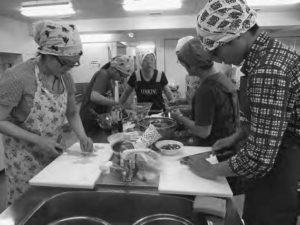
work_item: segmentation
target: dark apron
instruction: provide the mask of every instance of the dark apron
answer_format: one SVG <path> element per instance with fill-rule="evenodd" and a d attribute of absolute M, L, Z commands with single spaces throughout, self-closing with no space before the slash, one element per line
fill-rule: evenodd
<path fill-rule="evenodd" d="M 136 82 L 135 89 L 137 97 L 137 101 L 140 102 L 151 102 L 153 103 L 151 109 L 154 113 L 157 113 L 163 110 L 164 111 L 165 109 L 163 97 L 163 88 L 161 85 L 161 78 L 162 74 L 161 71 L 154 70 L 156 71 L 154 74 L 153 78 L 149 81 L 145 81 L 142 77 L 140 70 L 139 70 L 135 72 L 136 76 Z M 151 94 L 147 95 L 147 94 L 142 92 L 148 92 L 146 91 L 152 92 L 150 91 L 155 92 L 155 94 Z"/>
<path fill-rule="evenodd" d="M 246 225 L 295 225 L 297 220 L 297 207 L 298 198 L 297 187 L 300 171 L 300 138 L 288 132 L 285 132 L 275 162 L 273 169 L 265 176 L 261 178 L 248 180 L 246 185 L 243 218 Z M 246 86 L 247 78 L 242 76 L 241 81 L 241 96 L 243 96 L 243 101 L 241 101 L 241 110 L 244 110 L 244 114 L 250 116 L 248 113 L 250 112 L 249 101 L 245 93 L 247 85 Z"/>

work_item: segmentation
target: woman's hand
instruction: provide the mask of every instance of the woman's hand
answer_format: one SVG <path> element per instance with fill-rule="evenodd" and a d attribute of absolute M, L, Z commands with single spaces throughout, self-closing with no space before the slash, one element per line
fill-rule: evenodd
<path fill-rule="evenodd" d="M 39 148 L 43 150 L 51 153 L 52 155 L 57 156 L 64 151 L 65 148 L 66 147 L 58 143 L 54 140 L 50 138 L 46 137 L 39 137 L 36 143 L 36 144 Z"/>
<path fill-rule="evenodd" d="M 184 164 L 188 165 L 191 171 L 197 175 L 204 178 L 209 179 L 215 179 L 216 177 L 216 176 L 213 172 L 213 165 L 205 159 L 208 158 L 211 153 L 211 152 L 206 153 L 208 154 L 200 154 L 202 155 L 188 157 L 187 161 L 186 159 L 184 163 Z"/>
<path fill-rule="evenodd" d="M 171 117 L 177 121 L 179 122 L 182 120 L 180 120 L 183 116 L 181 112 L 177 109 L 178 110 L 175 110 L 171 111 Z"/>
<path fill-rule="evenodd" d="M 80 146 L 83 153 L 92 153 L 93 151 L 93 142 L 89 137 L 85 136 L 81 138 L 80 139 Z"/>

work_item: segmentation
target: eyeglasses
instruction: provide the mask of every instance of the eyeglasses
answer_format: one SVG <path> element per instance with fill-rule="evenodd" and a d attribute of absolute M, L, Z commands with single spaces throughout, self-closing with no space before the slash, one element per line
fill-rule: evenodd
<path fill-rule="evenodd" d="M 78 61 L 74 63 L 75 62 L 69 62 L 58 57 L 59 56 L 54 56 L 57 61 L 58 61 L 62 68 L 63 67 L 68 67 L 73 68 L 71 67 L 76 67 L 80 66 L 80 62 Z"/>

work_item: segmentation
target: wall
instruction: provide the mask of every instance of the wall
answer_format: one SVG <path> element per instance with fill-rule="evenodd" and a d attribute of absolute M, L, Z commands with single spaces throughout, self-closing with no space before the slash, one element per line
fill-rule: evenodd
<path fill-rule="evenodd" d="M 25 23 L 19 21 L 4 17 L 0 17 L 0 35 L 1 39 L 0 46 L 0 52 L 15 53 L 19 53 L 23 55 L 23 60 L 27 60 L 26 59 L 31 57 L 35 54 L 37 47 L 33 40 L 33 38 L 29 36 L 29 32 L 28 25 Z"/>
<path fill-rule="evenodd" d="M 81 65 L 80 66 L 73 69 L 72 69 L 71 73 L 74 79 L 75 83 L 84 83 L 89 82 L 95 72 L 101 68 L 99 67 L 101 67 L 109 61 L 110 55 L 115 56 L 116 54 L 116 43 L 85 43 L 87 44 L 83 44 L 83 54 L 80 60 Z"/>

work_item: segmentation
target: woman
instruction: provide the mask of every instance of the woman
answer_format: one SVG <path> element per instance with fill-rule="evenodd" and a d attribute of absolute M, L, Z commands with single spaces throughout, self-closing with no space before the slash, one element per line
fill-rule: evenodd
<path fill-rule="evenodd" d="M 164 72 L 159 71 L 155 69 L 156 60 L 154 53 L 150 52 L 146 52 L 138 55 L 138 59 L 140 60 L 141 68 L 140 70 L 133 72 L 128 82 L 127 88 L 125 90 L 120 100 L 120 104 L 124 104 L 131 93 L 135 90 L 137 98 L 137 102 L 149 102 L 153 103 L 151 109 L 152 112 L 159 112 L 166 109 L 165 108 L 163 97 L 163 91 L 167 97 L 169 101 L 173 101 L 173 97 L 171 92 L 168 86 L 168 81 Z"/>
<path fill-rule="evenodd" d="M 61 24 L 49 21 L 40 21 L 34 24 L 34 39 L 39 46 L 37 57 L 15 66 L 4 73 L 0 81 L 0 132 L 4 134 L 3 138 L 6 166 L 6 175 L 8 179 L 8 205 L 14 201 L 23 193 L 27 190 L 29 186 L 28 181 L 60 154 L 64 147 L 60 142 L 62 135 L 62 127 L 66 117 L 80 141 L 82 151 L 92 152 L 93 148 L 93 144 L 84 131 L 75 103 L 74 84 L 70 74 L 66 73 L 73 67 L 79 65 L 79 60 L 82 53 L 82 47 L 78 32 L 73 24 Z"/>
<path fill-rule="evenodd" d="M 238 111 L 238 107 L 236 91 L 234 85 L 228 80 L 224 74 L 218 73 L 210 56 L 205 52 L 199 39 L 193 38 L 186 42 L 177 53 L 179 62 L 185 67 L 189 74 L 194 74 L 200 78 L 201 84 L 196 91 L 192 103 L 192 114 L 193 120 L 184 117 L 178 112 L 173 112 L 172 114 L 175 119 L 186 126 L 194 134 L 198 137 L 198 145 L 211 146 L 219 139 L 226 137 L 234 133 L 239 124 Z"/>
<path fill-rule="evenodd" d="M 194 74 L 200 78 L 201 82 L 200 86 L 197 89 L 192 101 L 192 120 L 184 116 L 178 111 L 171 113 L 172 117 L 185 126 L 193 134 L 198 138 L 194 144 L 202 146 L 212 146 L 217 143 L 215 149 L 223 148 L 221 153 L 219 149 L 217 156 L 219 161 L 224 161 L 236 153 L 237 136 L 241 135 L 240 129 L 238 99 L 235 85 L 223 74 L 217 71 L 210 56 L 203 48 L 202 44 L 198 38 L 194 38 L 192 39 L 186 39 L 186 44 L 185 42 L 177 53 L 179 62 L 185 67 L 189 74 Z M 235 195 L 241 192 L 241 181 L 234 179 L 228 179 L 230 185 Z M 224 143 L 224 138 L 226 138 L 226 146 Z"/>
<path fill-rule="evenodd" d="M 86 132 L 89 132 L 99 128 L 96 118 L 97 114 L 100 114 L 109 112 L 112 106 L 120 104 L 114 100 L 113 95 L 113 89 L 114 81 L 123 81 L 127 77 L 133 72 L 133 62 L 130 57 L 124 55 L 115 57 L 112 61 L 104 65 L 100 70 L 95 73 L 88 86 L 87 91 L 83 99 L 83 102 L 81 107 L 80 114 Z"/>

